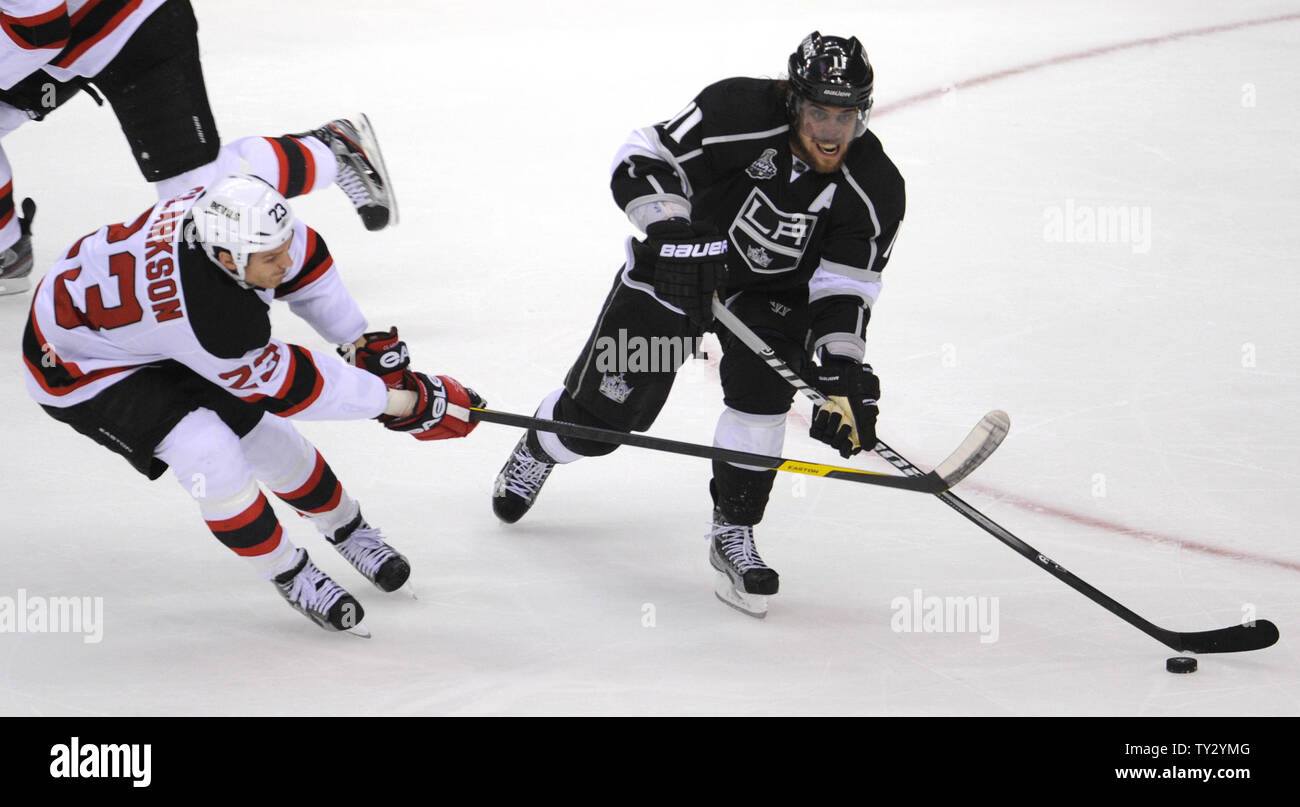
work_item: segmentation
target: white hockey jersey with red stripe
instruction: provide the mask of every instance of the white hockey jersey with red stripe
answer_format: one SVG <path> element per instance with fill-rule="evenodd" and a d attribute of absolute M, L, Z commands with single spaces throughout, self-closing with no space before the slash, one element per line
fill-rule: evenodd
<path fill-rule="evenodd" d="M 280 416 L 308 419 L 354 419 L 378 417 L 387 402 L 387 390 L 378 377 L 344 363 L 334 353 L 319 353 L 272 337 L 268 307 L 276 298 L 284 301 L 330 343 L 354 342 L 366 329 L 366 320 L 341 281 L 323 238 L 298 219 L 289 252 L 293 264 L 276 290 L 244 289 L 207 258 L 200 247 L 184 238 L 184 217 L 202 188 L 156 204 L 132 222 L 106 226 L 80 239 L 60 258 L 37 286 L 22 343 L 29 393 L 43 406 L 66 407 L 81 403 L 148 364 L 174 359 L 237 396 Z"/>
<path fill-rule="evenodd" d="M 21 79 L 42 68 L 59 81 L 67 81 L 78 76 L 93 77 L 105 68 L 150 14 L 167 0 L 22 0 L 5 0 L 0 6 L 0 88 L 7 89 Z"/>

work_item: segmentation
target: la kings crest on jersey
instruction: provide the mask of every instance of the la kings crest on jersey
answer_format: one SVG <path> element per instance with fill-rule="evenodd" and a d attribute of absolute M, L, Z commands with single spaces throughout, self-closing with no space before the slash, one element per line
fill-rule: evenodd
<path fill-rule="evenodd" d="M 760 188 L 754 187 L 731 223 L 728 234 L 738 253 L 752 272 L 759 274 L 775 274 L 794 271 L 800 264 L 817 222 L 817 216 L 809 213 L 787 212 L 780 209 Z"/>

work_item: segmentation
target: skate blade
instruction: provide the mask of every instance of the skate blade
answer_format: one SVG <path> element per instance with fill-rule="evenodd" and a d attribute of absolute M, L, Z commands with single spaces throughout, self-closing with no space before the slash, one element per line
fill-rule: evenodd
<path fill-rule="evenodd" d="M 372 637 L 372 635 L 366 627 L 358 625 L 341 632 L 361 638 L 368 639 Z"/>
<path fill-rule="evenodd" d="M 22 277 L 16 277 L 0 279 L 0 296 L 23 293 L 30 289 L 30 276 L 24 276 Z"/>
<path fill-rule="evenodd" d="M 746 615 L 759 619 L 766 618 L 768 606 L 768 595 L 750 594 L 737 590 L 728 576 L 720 572 L 715 577 L 714 593 L 716 597 L 725 604 Z"/>
<path fill-rule="evenodd" d="M 396 226 L 399 222 L 399 211 L 393 186 L 373 127 L 365 113 L 359 113 L 356 121 L 366 154 L 382 180 L 388 195 L 389 209 L 389 216 L 388 227 Z"/>

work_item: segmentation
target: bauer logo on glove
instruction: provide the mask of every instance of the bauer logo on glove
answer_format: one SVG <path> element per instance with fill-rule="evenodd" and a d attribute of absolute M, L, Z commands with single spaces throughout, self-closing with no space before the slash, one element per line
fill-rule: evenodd
<path fill-rule="evenodd" d="M 665 258 L 699 258 L 724 254 L 727 250 L 728 242 L 725 238 L 717 241 L 702 243 L 684 243 L 680 244 L 664 243 L 660 249 L 659 256 Z"/>

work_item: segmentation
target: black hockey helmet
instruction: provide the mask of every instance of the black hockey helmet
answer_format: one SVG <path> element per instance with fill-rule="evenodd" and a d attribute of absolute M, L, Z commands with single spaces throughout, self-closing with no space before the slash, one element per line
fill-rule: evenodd
<path fill-rule="evenodd" d="M 863 47 L 856 37 L 845 38 L 822 35 L 815 30 L 805 38 L 789 58 L 788 65 L 790 88 L 787 104 L 792 120 L 797 117 L 800 98 L 824 106 L 857 108 L 860 113 L 859 135 L 865 130 L 867 116 L 872 105 L 874 72 Z"/>

